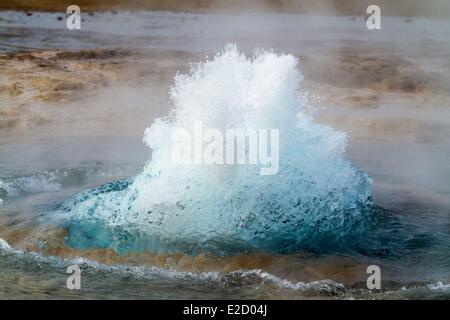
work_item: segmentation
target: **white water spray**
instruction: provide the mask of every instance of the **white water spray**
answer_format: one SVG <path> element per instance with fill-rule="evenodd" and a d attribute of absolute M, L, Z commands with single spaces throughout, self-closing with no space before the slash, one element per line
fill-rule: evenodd
<path fill-rule="evenodd" d="M 363 230 L 371 215 L 370 179 L 344 158 L 348 136 L 327 126 L 315 123 L 310 115 L 308 103 L 300 85 L 302 80 L 295 56 L 260 51 L 250 58 L 239 52 L 236 46 L 229 45 L 212 59 L 193 66 L 190 74 L 178 74 L 170 92 L 171 110 L 169 116 L 157 120 L 145 132 L 144 142 L 153 150 L 152 159 L 141 174 L 130 180 L 114 182 L 80 194 L 64 205 L 70 216 L 67 241 L 73 247 L 111 247 L 119 252 L 140 251 L 173 251 L 194 252 L 200 250 L 219 250 L 224 252 L 254 249 L 281 252 L 332 243 Z M 225 131 L 230 128 L 256 128 L 279 129 L 279 172 L 275 175 L 261 176 L 257 167 L 249 165 L 210 165 L 182 166 L 171 161 L 171 133 L 178 128 L 190 128 L 197 121 L 201 121 L 205 126 Z"/>

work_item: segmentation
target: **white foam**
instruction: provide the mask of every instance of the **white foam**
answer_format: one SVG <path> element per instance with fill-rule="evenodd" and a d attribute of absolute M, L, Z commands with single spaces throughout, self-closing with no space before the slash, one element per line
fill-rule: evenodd
<path fill-rule="evenodd" d="M 11 249 L 10 245 L 4 240 L 0 238 L 0 249 L 4 250 L 8 250 Z"/>

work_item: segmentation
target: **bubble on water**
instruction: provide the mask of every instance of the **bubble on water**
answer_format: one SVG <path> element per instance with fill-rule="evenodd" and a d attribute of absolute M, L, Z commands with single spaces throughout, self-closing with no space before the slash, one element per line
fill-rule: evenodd
<path fill-rule="evenodd" d="M 132 251 L 171 251 L 194 252 L 201 250 L 218 250 L 226 253 L 253 249 L 283 252 L 304 248 L 327 246 L 342 246 L 345 239 L 362 232 L 373 217 L 369 177 L 346 160 L 344 155 L 347 144 L 347 134 L 314 122 L 305 92 L 301 88 L 302 77 L 299 71 L 297 58 L 290 55 L 261 51 L 248 58 L 233 45 L 229 45 L 211 60 L 193 65 L 190 73 L 177 75 L 170 93 L 171 109 L 169 116 L 157 120 L 145 131 L 144 142 L 153 150 L 152 159 L 140 174 L 131 179 L 113 182 L 79 194 L 65 203 L 63 212 L 69 216 L 67 243 L 76 248 L 112 248 L 120 253 Z M 204 127 L 225 130 L 231 128 L 252 128 L 279 129 L 280 137 L 279 172 L 271 176 L 261 176 L 259 167 L 252 165 L 198 165 L 186 166 L 174 164 L 171 160 L 171 132 L 179 128 L 190 128 L 195 121 L 201 121 Z"/>

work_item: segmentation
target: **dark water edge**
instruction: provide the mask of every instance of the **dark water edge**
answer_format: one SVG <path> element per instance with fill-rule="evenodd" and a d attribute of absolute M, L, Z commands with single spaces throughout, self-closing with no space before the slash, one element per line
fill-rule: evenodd
<path fill-rule="evenodd" d="M 0 290 L 3 299 L 69 299 L 73 298 L 88 299 L 247 299 L 396 299 L 449 299 L 449 285 L 440 281 L 429 283 L 422 281 L 384 281 L 382 290 L 373 292 L 365 288 L 365 283 L 345 285 L 329 280 L 321 280 L 304 283 L 286 280 L 261 270 L 249 270 L 224 273 L 220 272 L 182 272 L 152 267 L 133 267 L 125 265 L 114 266 L 104 265 L 82 259 L 64 260 L 54 257 L 44 257 L 32 253 L 26 254 L 2 249 L 0 263 L 2 274 L 0 278 Z M 66 268 L 73 264 L 80 265 L 82 272 L 82 290 L 67 290 L 65 285 L 67 279 Z"/>

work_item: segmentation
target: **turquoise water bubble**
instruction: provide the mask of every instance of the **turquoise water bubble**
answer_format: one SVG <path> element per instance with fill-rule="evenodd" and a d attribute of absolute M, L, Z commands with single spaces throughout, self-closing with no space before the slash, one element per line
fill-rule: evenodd
<path fill-rule="evenodd" d="M 111 248 L 120 253 L 149 251 L 180 252 L 192 253 L 207 250 L 226 253 L 250 250 L 263 250 L 273 252 L 286 252 L 304 248 L 319 248 L 323 245 L 338 246 L 346 239 L 363 232 L 373 219 L 370 184 L 370 178 L 345 158 L 347 135 L 330 127 L 314 122 L 309 104 L 301 85 L 303 79 L 295 56 L 264 51 L 260 51 L 249 57 L 240 52 L 235 45 L 229 45 L 212 59 L 193 65 L 189 74 L 178 74 L 170 93 L 171 110 L 168 116 L 156 120 L 145 132 L 144 141 L 152 150 L 152 159 L 136 177 L 106 184 L 79 194 L 65 203 L 61 212 L 67 217 L 67 243 L 74 248 Z M 190 128 L 195 121 L 200 121 L 204 127 L 224 130 L 232 128 L 255 129 L 279 129 L 279 169 L 276 175 L 262 176 L 257 165 L 182 165 L 171 162 L 171 133 L 178 128 Z"/>

